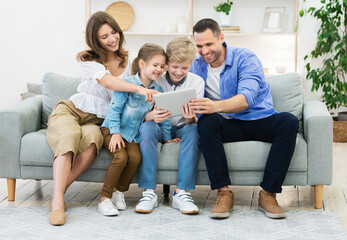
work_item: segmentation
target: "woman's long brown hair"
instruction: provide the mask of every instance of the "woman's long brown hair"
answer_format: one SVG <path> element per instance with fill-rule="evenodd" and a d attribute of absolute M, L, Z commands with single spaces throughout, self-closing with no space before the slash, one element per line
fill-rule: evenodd
<path fill-rule="evenodd" d="M 90 49 L 78 53 L 77 58 L 78 61 L 96 61 L 102 64 L 105 64 L 107 60 L 107 51 L 103 48 L 101 46 L 99 42 L 97 37 L 97 33 L 101 26 L 105 24 L 109 24 L 114 31 L 118 32 L 120 36 L 119 43 L 119 49 L 115 52 L 115 56 L 121 57 L 120 67 L 126 67 L 127 63 L 128 55 L 128 51 L 123 50 L 123 44 L 125 40 L 124 35 L 122 31 L 117 23 L 112 16 L 105 12 L 99 11 L 92 15 L 88 21 L 86 28 L 86 36 L 85 34 L 86 43 Z"/>

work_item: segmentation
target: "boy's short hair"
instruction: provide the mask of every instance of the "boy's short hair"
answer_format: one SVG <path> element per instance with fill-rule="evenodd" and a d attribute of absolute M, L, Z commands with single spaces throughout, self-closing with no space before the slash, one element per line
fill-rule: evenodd
<path fill-rule="evenodd" d="M 176 38 L 168 43 L 166 50 L 167 60 L 167 62 L 182 62 L 189 61 L 191 64 L 195 58 L 196 54 L 196 49 L 194 45 L 189 39 L 185 38 Z"/>

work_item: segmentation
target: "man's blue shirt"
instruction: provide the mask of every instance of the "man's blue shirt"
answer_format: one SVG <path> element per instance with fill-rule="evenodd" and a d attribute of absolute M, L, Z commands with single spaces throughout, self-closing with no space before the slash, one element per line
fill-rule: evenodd
<path fill-rule="evenodd" d="M 224 42 L 223 45 L 226 49 L 226 55 L 225 66 L 220 75 L 220 99 L 223 100 L 228 99 L 238 94 L 244 95 L 248 103 L 248 107 L 246 110 L 236 113 L 225 113 L 236 119 L 245 120 L 252 120 L 261 119 L 272 115 L 278 112 L 273 107 L 273 102 L 268 83 L 266 82 L 261 63 L 255 54 L 248 49 L 231 47 Z M 207 72 L 207 64 L 201 56 L 197 56 L 194 61 L 189 71 L 202 77 L 206 84 Z"/>
<path fill-rule="evenodd" d="M 115 91 L 113 95 L 107 115 L 101 127 L 109 128 L 110 134 L 119 133 L 121 134 L 122 138 L 129 142 L 135 141 L 137 144 L 139 141 L 139 129 L 144 120 L 145 114 L 150 111 L 154 107 L 150 103 L 145 101 L 145 97 L 137 93 L 131 92 L 117 92 Z M 171 126 L 170 121 L 168 118 L 166 121 L 159 123 L 159 125 L 163 133 L 164 141 L 171 140 Z M 125 78 L 124 81 L 145 87 L 139 78 L 138 74 Z M 153 82 L 147 88 L 153 89 L 159 92 L 163 92 L 162 88 L 157 83 Z"/>

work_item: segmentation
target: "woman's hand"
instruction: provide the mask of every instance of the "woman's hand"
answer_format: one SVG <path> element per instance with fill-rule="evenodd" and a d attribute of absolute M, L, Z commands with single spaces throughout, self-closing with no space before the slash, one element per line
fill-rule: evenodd
<path fill-rule="evenodd" d="M 158 123 L 162 122 L 166 120 L 171 117 L 171 113 L 168 111 L 163 109 L 159 109 L 159 111 L 156 106 L 154 106 L 153 113 L 153 117 L 155 122 Z"/>
<path fill-rule="evenodd" d="M 178 143 L 182 140 L 179 138 L 175 138 L 170 140 L 165 141 L 165 143 L 169 143 L 174 142 Z"/>
<path fill-rule="evenodd" d="M 155 90 L 151 89 L 146 89 L 148 88 L 141 87 L 138 92 L 140 94 L 146 97 L 145 101 L 149 102 L 150 101 L 151 101 L 150 105 L 154 104 L 154 100 L 153 95 L 158 94 L 159 92 Z"/>
<path fill-rule="evenodd" d="M 123 145 L 124 148 L 125 146 L 125 145 L 124 141 L 119 133 L 115 133 L 114 135 L 113 133 L 110 141 L 109 148 L 110 152 L 115 152 L 117 148 L 118 145 L 119 149 L 120 151 Z"/>
<path fill-rule="evenodd" d="M 192 108 L 191 109 L 190 104 L 188 101 L 186 104 L 181 106 L 182 113 L 184 118 L 185 118 L 186 123 L 189 123 L 196 122 L 197 115 L 196 114 Z"/>

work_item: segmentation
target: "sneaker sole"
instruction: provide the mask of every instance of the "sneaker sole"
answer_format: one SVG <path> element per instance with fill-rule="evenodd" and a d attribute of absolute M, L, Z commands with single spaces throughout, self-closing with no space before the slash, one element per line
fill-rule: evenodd
<path fill-rule="evenodd" d="M 173 202 L 172 205 L 173 208 L 179 210 L 181 213 L 190 215 L 194 215 L 199 213 L 199 211 L 195 210 L 191 211 L 187 211 L 181 210 L 179 209 L 178 205 Z"/>
<path fill-rule="evenodd" d="M 210 218 L 219 219 L 224 219 L 229 217 L 230 216 L 230 212 L 234 211 L 233 210 L 233 208 L 231 208 L 229 212 L 221 213 L 210 213 Z"/>
<path fill-rule="evenodd" d="M 153 208 L 153 209 L 149 210 L 139 209 L 135 209 L 135 212 L 142 213 L 150 213 L 155 209 L 154 208 L 158 207 L 159 204 L 158 203 L 154 205 Z"/>
<path fill-rule="evenodd" d="M 196 210 L 192 211 L 180 211 L 181 213 L 189 215 L 194 215 L 199 213 L 199 211 L 194 211 Z"/>
<path fill-rule="evenodd" d="M 263 212 L 264 212 L 267 217 L 274 219 L 282 219 L 287 217 L 286 213 L 277 213 L 279 214 L 271 213 L 267 212 L 265 209 L 259 206 L 258 205 L 258 209 Z"/>
<path fill-rule="evenodd" d="M 126 210 L 126 206 L 125 208 L 118 208 L 118 207 L 116 208 L 120 211 L 125 211 Z"/>
<path fill-rule="evenodd" d="M 98 212 L 102 214 L 104 216 L 118 216 L 119 214 L 120 213 L 114 214 L 106 214 L 98 210 Z"/>
<path fill-rule="evenodd" d="M 154 210 L 146 210 L 140 209 L 136 209 L 135 212 L 140 213 L 150 213 Z"/>

